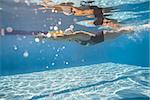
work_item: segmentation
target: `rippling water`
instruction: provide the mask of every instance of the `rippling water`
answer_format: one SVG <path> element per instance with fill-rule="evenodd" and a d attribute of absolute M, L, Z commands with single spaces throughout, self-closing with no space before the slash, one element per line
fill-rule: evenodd
<path fill-rule="evenodd" d="M 0 82 L 0 97 L 3 98 L 14 100 L 19 100 L 21 99 L 26 100 L 30 99 L 31 100 L 63 100 L 82 100 L 98 100 L 100 99 L 105 100 L 103 99 L 109 100 L 128 99 L 133 99 L 148 100 L 150 95 L 150 79 L 149 75 L 150 69 L 148 68 L 144 68 L 137 66 L 133 66 L 125 65 L 110 63 L 106 63 L 104 64 L 100 64 L 70 68 L 61 69 L 50 71 L 36 72 L 28 74 L 21 74 L 9 76 L 2 76 Z"/>

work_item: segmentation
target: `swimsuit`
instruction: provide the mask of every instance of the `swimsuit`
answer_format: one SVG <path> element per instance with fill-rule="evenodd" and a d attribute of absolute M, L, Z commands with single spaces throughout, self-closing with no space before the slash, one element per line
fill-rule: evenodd
<path fill-rule="evenodd" d="M 85 45 L 89 44 L 92 45 L 99 43 L 104 41 L 104 35 L 102 30 L 100 33 L 96 34 L 96 36 L 91 36 L 90 40 L 85 41 L 81 41 L 80 44 Z"/>
<path fill-rule="evenodd" d="M 103 24 L 104 16 L 102 10 L 103 9 L 96 6 L 92 6 L 89 8 L 94 10 L 94 15 L 96 19 L 94 22 L 95 25 L 102 25 Z"/>

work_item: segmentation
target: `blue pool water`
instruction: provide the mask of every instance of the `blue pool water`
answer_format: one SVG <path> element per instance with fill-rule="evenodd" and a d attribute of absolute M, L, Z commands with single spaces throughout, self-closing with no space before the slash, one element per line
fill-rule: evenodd
<path fill-rule="evenodd" d="M 136 100 L 148 100 L 150 96 L 150 82 L 149 75 L 150 71 L 149 66 L 149 33 L 150 29 L 142 28 L 138 26 L 149 23 L 149 0 L 129 0 L 125 1 L 121 0 L 114 0 L 110 1 L 106 0 L 96 0 L 95 5 L 103 7 L 111 7 L 114 9 L 107 18 L 117 19 L 124 26 L 136 26 L 135 31 L 127 34 L 122 34 L 121 36 L 96 44 L 97 45 L 85 46 L 81 45 L 75 42 L 63 41 L 57 41 L 46 39 L 37 42 L 34 35 L 30 34 L 18 34 L 14 32 L 10 33 L 5 32 L 5 35 L 1 34 L 0 39 L 0 99 L 13 100 L 60 100 L 64 98 L 63 100 L 101 100 L 108 100 L 129 99 L 133 98 Z M 48 31 L 50 25 L 56 24 L 61 19 L 63 25 L 58 27 L 61 29 L 67 28 L 72 22 L 73 17 L 72 15 L 66 18 L 64 15 L 59 13 L 51 15 L 52 20 L 49 21 L 45 20 L 52 12 L 43 13 L 42 11 L 38 11 L 35 13 L 37 6 L 33 5 L 41 0 L 34 0 L 31 2 L 28 0 L 24 3 L 18 4 L 25 1 L 16 0 L 12 1 L 6 0 L 0 0 L 0 29 L 12 28 L 13 30 L 30 31 Z M 75 3 L 75 6 L 79 6 L 81 0 L 77 1 L 69 0 Z M 78 25 L 74 25 L 77 30 L 85 30 Z M 51 0 L 57 3 L 63 2 L 66 0 Z M 82 17 L 77 17 L 78 20 L 82 20 L 86 18 Z M 95 28 L 88 28 L 88 30 L 95 30 Z"/>
<path fill-rule="evenodd" d="M 148 42 L 148 31 L 142 32 L 143 33 L 139 33 L 142 40 L 138 39 L 136 41 L 130 40 L 125 36 L 121 36 L 121 37 L 114 40 L 107 41 L 93 46 L 87 47 L 80 45 L 76 43 L 64 42 L 60 42 L 45 40 L 45 43 L 36 43 L 33 38 L 32 36 L 28 36 L 24 39 L 23 36 L 9 36 L 1 37 L 2 44 L 1 65 L 2 65 L 1 70 L 1 74 L 4 75 L 10 74 L 21 73 L 36 71 L 58 69 L 66 67 L 71 67 L 75 66 L 93 64 L 111 62 L 125 64 L 142 66 L 144 67 L 149 66 L 149 58 L 148 51 L 149 53 Z M 26 59 L 22 54 L 27 51 L 29 55 Z M 19 37 L 23 40 L 17 40 L 17 37 Z M 13 50 L 16 46 L 17 50 Z M 48 66 L 48 68 L 45 67 Z M 67 62 L 68 64 L 65 63 Z"/>

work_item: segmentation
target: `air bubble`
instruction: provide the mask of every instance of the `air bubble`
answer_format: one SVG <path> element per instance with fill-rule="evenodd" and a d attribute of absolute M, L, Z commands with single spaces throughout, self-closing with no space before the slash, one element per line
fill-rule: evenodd
<path fill-rule="evenodd" d="M 15 51 L 16 50 L 18 49 L 16 45 L 13 46 Z"/>
<path fill-rule="evenodd" d="M 53 51 L 54 50 L 57 48 L 53 47 Z"/>
<path fill-rule="evenodd" d="M 66 65 L 70 64 L 68 63 L 70 62 L 65 62 Z"/>
<path fill-rule="evenodd" d="M 35 42 L 39 42 L 40 41 L 39 38 L 35 38 Z"/>
<path fill-rule="evenodd" d="M 52 8 L 52 12 L 55 12 L 54 8 L 53 10 Z"/>
<path fill-rule="evenodd" d="M 13 28 L 11 27 L 7 27 L 6 30 L 8 32 L 12 32 L 13 30 Z"/>
<path fill-rule="evenodd" d="M 46 66 L 47 70 L 49 67 L 50 66 Z"/>
<path fill-rule="evenodd" d="M 58 29 L 58 27 L 56 26 L 54 26 L 54 30 L 57 31 Z"/>
<path fill-rule="evenodd" d="M 45 42 L 46 41 L 42 40 L 42 43 L 45 44 Z"/>
<path fill-rule="evenodd" d="M 58 54 L 54 55 L 57 57 L 58 57 Z"/>
<path fill-rule="evenodd" d="M 62 49 L 65 49 L 65 46 L 63 46 Z"/>
<path fill-rule="evenodd" d="M 58 24 L 61 25 L 61 21 L 59 21 Z"/>
<path fill-rule="evenodd" d="M 28 51 L 25 51 L 23 54 L 23 55 L 26 59 L 29 55 Z"/>
<path fill-rule="evenodd" d="M 43 27 L 46 27 L 48 25 L 44 24 Z"/>
<path fill-rule="evenodd" d="M 49 29 L 52 30 L 53 28 L 53 26 L 50 26 Z"/>
<path fill-rule="evenodd" d="M 27 36 L 23 36 L 24 40 L 26 37 Z"/>
<path fill-rule="evenodd" d="M 85 62 L 85 60 L 83 59 L 80 61 Z"/>
<path fill-rule="evenodd" d="M 56 64 L 54 63 L 50 64 L 53 66 Z"/>
<path fill-rule="evenodd" d="M 58 52 L 61 50 L 57 49 L 57 53 Z"/>

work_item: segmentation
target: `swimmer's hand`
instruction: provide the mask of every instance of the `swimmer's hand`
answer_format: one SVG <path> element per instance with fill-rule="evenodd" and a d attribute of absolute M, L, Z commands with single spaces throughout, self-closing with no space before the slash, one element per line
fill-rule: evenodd
<path fill-rule="evenodd" d="M 35 35 L 35 38 L 39 38 L 37 39 L 42 40 L 48 37 L 43 33 L 37 33 L 39 34 Z"/>

